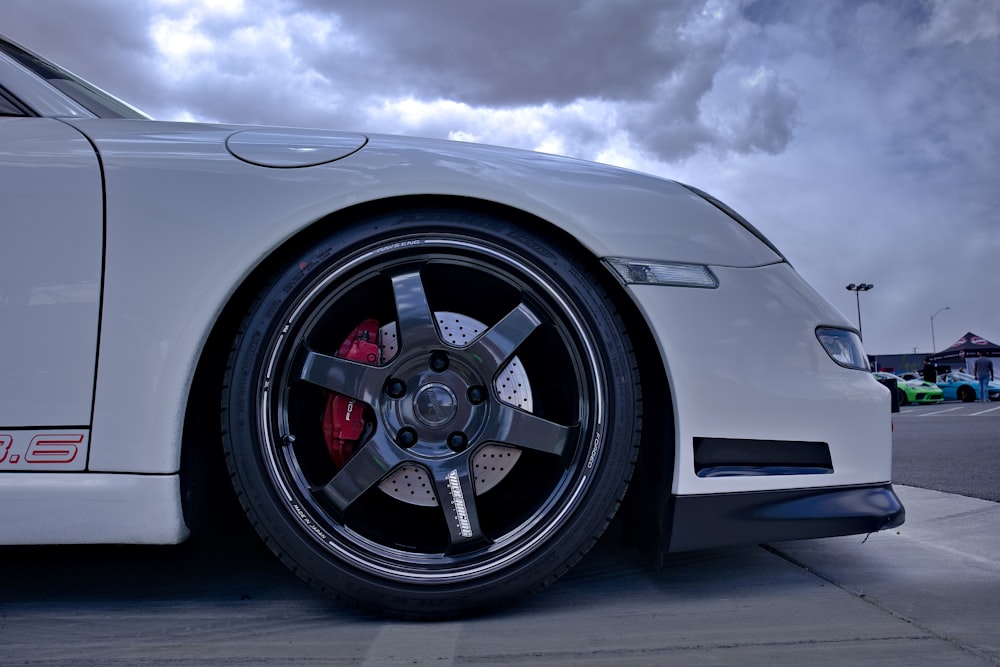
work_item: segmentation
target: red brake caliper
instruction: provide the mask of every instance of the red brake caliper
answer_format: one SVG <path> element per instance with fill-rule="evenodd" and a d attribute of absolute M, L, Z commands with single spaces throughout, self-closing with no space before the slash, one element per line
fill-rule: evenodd
<path fill-rule="evenodd" d="M 342 468 L 351 456 L 365 429 L 364 408 L 357 400 L 334 392 L 329 392 L 323 419 L 323 431 L 326 444 L 331 459 L 338 468 Z M 366 319 L 356 327 L 339 348 L 337 356 L 350 360 L 374 365 L 380 361 L 380 352 L 378 343 L 379 323 L 374 319 Z"/>

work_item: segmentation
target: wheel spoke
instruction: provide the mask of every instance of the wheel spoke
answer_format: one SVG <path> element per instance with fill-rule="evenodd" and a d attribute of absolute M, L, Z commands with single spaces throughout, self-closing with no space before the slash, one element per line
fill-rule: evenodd
<path fill-rule="evenodd" d="M 437 347 L 441 343 L 419 272 L 412 272 L 392 277 L 392 283 L 397 313 L 397 330 L 401 349 L 411 349 L 423 347 Z"/>
<path fill-rule="evenodd" d="M 436 491 L 449 530 L 451 550 L 460 550 L 471 544 L 485 539 L 479 519 L 472 477 L 469 467 L 469 457 L 461 457 L 447 463 L 435 466 L 433 472 Z"/>
<path fill-rule="evenodd" d="M 389 374 L 388 367 L 380 367 L 306 350 L 301 365 L 300 379 L 346 396 L 371 404 L 381 390 Z"/>
<path fill-rule="evenodd" d="M 540 319 L 522 302 L 469 346 L 468 353 L 471 358 L 480 358 L 490 365 L 489 372 L 501 368 L 514 355 L 516 350 L 540 324 Z"/>
<path fill-rule="evenodd" d="M 379 483 L 390 470 L 405 462 L 399 450 L 382 435 L 376 434 L 373 438 L 356 452 L 345 465 L 319 492 L 332 502 L 342 513 L 365 492 Z"/>
<path fill-rule="evenodd" d="M 482 439 L 495 442 L 555 455 L 562 455 L 568 445 L 578 432 L 578 426 L 564 426 L 500 403 L 491 423 L 491 427 Z"/>

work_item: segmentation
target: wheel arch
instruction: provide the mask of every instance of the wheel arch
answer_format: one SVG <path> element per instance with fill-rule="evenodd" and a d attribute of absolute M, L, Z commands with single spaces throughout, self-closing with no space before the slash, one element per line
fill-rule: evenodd
<path fill-rule="evenodd" d="M 618 514 L 623 542 L 645 549 L 655 549 L 661 541 L 662 514 L 668 506 L 672 477 L 674 436 L 673 409 L 661 409 L 672 404 L 665 370 L 652 331 L 625 290 L 601 264 L 600 259 L 563 228 L 525 211 L 488 201 L 454 196 L 406 196 L 363 203 L 329 214 L 298 232 L 263 258 L 233 291 L 215 321 L 203 345 L 186 399 L 181 444 L 181 487 L 184 517 L 194 536 L 224 535 L 247 524 L 236 497 L 222 451 L 222 426 L 219 417 L 221 389 L 232 342 L 249 308 L 274 271 L 303 248 L 334 229 L 363 218 L 408 209 L 440 209 L 482 214 L 513 220 L 576 254 L 600 283 L 624 321 L 635 352 L 640 380 L 641 402 L 654 408 L 644 411 L 639 458 L 633 480 Z"/>

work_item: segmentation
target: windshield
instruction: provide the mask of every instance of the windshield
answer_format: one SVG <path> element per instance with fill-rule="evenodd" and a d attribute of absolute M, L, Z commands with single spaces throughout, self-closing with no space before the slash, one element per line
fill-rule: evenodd
<path fill-rule="evenodd" d="M 0 51 L 12 58 L 45 80 L 52 86 L 98 117 L 105 118 L 149 119 L 149 116 L 128 104 L 101 90 L 92 84 L 6 40 L 0 38 Z"/>

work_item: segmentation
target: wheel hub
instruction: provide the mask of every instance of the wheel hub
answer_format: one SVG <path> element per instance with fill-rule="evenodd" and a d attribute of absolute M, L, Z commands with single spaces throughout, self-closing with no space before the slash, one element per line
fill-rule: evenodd
<path fill-rule="evenodd" d="M 441 429 L 440 443 L 427 451 L 437 450 L 441 454 L 454 455 L 446 443 L 449 425 L 454 426 L 458 416 L 475 410 L 475 402 L 484 400 L 474 391 L 470 397 L 442 382 L 422 382 L 410 399 L 404 398 L 402 403 L 412 402 L 401 411 L 391 410 L 389 421 L 402 425 L 406 420 L 400 417 L 400 412 L 414 416 L 419 431 L 427 433 Z M 396 468 L 379 485 L 379 489 L 391 497 L 408 504 L 430 507 L 439 506 L 430 475 L 417 463 L 409 463 Z M 487 444 L 476 449 L 472 456 L 475 492 L 478 496 L 492 489 L 507 476 L 522 454 L 519 448 L 495 444 Z M 533 405 L 529 379 L 519 359 L 515 356 L 497 375 L 493 382 L 493 393 L 500 402 L 532 413 Z M 471 344 L 488 327 L 473 318 L 462 314 L 442 311 L 434 314 L 442 340 L 452 348 L 461 349 Z M 379 328 L 378 341 L 382 363 L 393 360 L 399 352 L 396 323 L 392 322 Z M 414 458 L 418 458 L 425 449 L 417 446 L 414 451 Z M 430 361 L 431 368 L 440 367 L 440 361 L 435 358 Z"/>
<path fill-rule="evenodd" d="M 418 391 L 414 399 L 414 412 L 417 419 L 428 427 L 439 428 L 448 424 L 457 415 L 457 400 L 454 392 L 446 385 L 439 383 L 432 383 L 423 386 Z"/>

